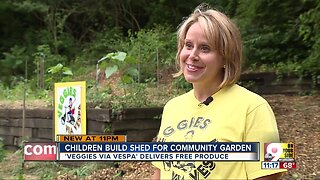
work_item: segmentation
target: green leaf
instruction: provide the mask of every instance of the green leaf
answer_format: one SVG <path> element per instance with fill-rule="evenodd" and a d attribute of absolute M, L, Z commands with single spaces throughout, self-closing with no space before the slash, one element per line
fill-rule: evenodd
<path fill-rule="evenodd" d="M 103 60 L 111 58 L 116 54 L 114 53 L 108 53 L 103 59 Z"/>
<path fill-rule="evenodd" d="M 61 71 L 61 70 L 63 67 L 64 66 L 60 63 L 55 66 L 50 67 L 48 71 L 49 73 L 54 74 L 60 71 Z"/>
<path fill-rule="evenodd" d="M 137 64 L 138 59 L 132 56 L 128 55 L 127 55 L 125 60 L 126 62 L 126 64 Z"/>
<path fill-rule="evenodd" d="M 121 61 L 124 61 L 126 57 L 127 54 L 124 52 L 117 52 L 112 56 L 112 60 L 113 59 Z"/>
<path fill-rule="evenodd" d="M 68 68 L 66 70 L 65 69 L 63 73 L 64 75 L 68 75 L 72 76 L 73 75 L 72 71 Z"/>
<path fill-rule="evenodd" d="M 136 68 L 132 67 L 131 67 L 127 70 L 127 74 L 129 74 L 131 76 L 138 76 L 139 72 Z"/>
<path fill-rule="evenodd" d="M 111 67 L 106 67 L 105 73 L 106 77 L 107 78 L 108 78 L 118 70 L 118 66 L 116 65 L 115 65 Z"/>

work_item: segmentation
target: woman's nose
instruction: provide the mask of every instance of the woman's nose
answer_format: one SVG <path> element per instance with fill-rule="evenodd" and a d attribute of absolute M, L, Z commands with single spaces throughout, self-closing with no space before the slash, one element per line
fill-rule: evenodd
<path fill-rule="evenodd" d="M 195 61 L 199 60 L 198 53 L 196 49 L 193 49 L 190 53 L 189 57 L 191 60 L 195 60 Z"/>

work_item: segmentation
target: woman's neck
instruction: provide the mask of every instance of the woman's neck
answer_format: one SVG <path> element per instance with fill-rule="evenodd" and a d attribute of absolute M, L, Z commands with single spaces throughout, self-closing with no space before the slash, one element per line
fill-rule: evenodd
<path fill-rule="evenodd" d="M 212 84 L 208 85 L 204 84 L 199 84 L 195 83 L 193 84 L 194 94 L 195 96 L 198 101 L 201 102 L 205 101 L 209 96 L 211 96 L 220 90 L 220 86 L 219 88 L 220 83 Z"/>

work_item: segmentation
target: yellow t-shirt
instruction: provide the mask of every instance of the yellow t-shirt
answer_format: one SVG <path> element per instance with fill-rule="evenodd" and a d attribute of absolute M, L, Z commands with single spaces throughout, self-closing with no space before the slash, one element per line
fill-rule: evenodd
<path fill-rule="evenodd" d="M 279 136 L 276 121 L 272 110 L 267 101 L 258 95 L 238 85 L 233 85 L 230 87 L 225 87 L 213 95 L 213 101 L 207 106 L 203 104 L 199 106 L 200 102 L 195 98 L 193 89 L 187 93 L 172 99 L 165 105 L 162 117 L 161 125 L 157 139 L 158 142 L 260 142 L 260 161 L 263 161 L 263 142 L 279 142 Z M 287 170 L 269 170 L 261 169 L 261 162 L 257 161 L 253 162 L 227 162 L 199 161 L 195 162 L 189 161 L 166 161 L 152 163 L 161 170 L 161 179 L 252 179 L 280 172 Z"/>

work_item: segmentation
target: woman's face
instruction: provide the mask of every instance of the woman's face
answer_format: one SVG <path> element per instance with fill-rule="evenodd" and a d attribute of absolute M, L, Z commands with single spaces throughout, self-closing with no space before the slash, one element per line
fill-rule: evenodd
<path fill-rule="evenodd" d="M 224 61 L 222 56 L 211 46 L 209 42 L 199 24 L 200 23 L 196 23 L 191 26 L 187 32 L 184 45 L 179 57 L 181 69 L 182 69 L 185 79 L 189 82 L 195 84 L 220 84 L 223 79 L 223 75 L 222 70 L 223 72 Z"/>

